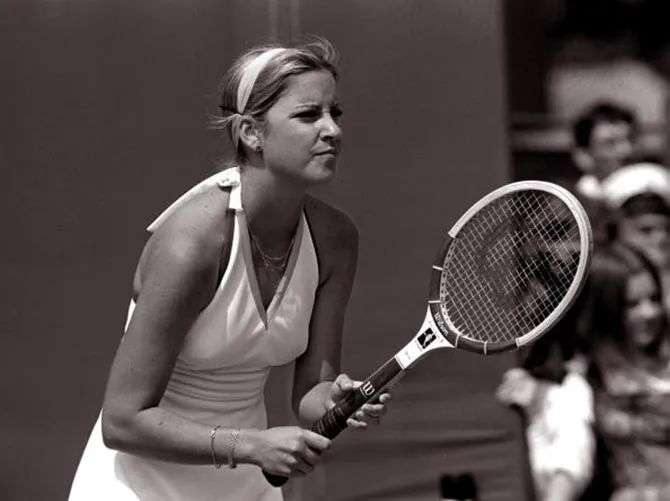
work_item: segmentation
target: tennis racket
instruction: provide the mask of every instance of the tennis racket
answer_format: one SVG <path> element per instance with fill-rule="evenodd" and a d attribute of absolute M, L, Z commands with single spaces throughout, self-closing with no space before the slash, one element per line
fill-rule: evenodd
<path fill-rule="evenodd" d="M 426 316 L 420 329 L 410 342 L 313 424 L 310 429 L 332 440 L 347 427 L 347 419 L 363 405 L 391 386 L 407 370 L 432 351 L 444 348 L 457 348 L 488 355 L 519 349 L 546 333 L 566 312 L 578 295 L 586 278 L 592 251 L 592 235 L 590 223 L 583 207 L 570 192 L 552 183 L 537 181 L 522 181 L 503 186 L 488 194 L 472 206 L 449 231 L 432 266 Z M 281 486 L 288 478 L 265 473 L 266 477 L 273 486 Z"/>

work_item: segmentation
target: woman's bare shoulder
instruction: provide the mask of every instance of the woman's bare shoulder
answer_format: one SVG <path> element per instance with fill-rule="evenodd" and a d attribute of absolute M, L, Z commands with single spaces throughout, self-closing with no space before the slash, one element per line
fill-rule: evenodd
<path fill-rule="evenodd" d="M 319 199 L 309 195 L 305 203 L 305 210 L 314 238 L 319 242 L 326 243 L 331 247 L 339 248 L 342 247 L 349 247 L 357 244 L 358 238 L 358 230 L 352 218 L 345 212 Z"/>
<path fill-rule="evenodd" d="M 319 281 L 323 286 L 332 276 L 347 277 L 355 271 L 358 252 L 358 231 L 351 217 L 341 210 L 319 199 L 309 196 L 305 204 L 305 211 L 309 224 L 319 263 Z"/>
<path fill-rule="evenodd" d="M 229 201 L 229 193 L 216 186 L 213 186 L 189 200 L 172 213 L 152 234 L 146 244 L 140 259 L 135 280 L 141 280 L 142 276 L 156 259 L 167 259 L 176 261 L 192 269 L 218 271 L 219 261 L 225 235 L 225 216 Z"/>

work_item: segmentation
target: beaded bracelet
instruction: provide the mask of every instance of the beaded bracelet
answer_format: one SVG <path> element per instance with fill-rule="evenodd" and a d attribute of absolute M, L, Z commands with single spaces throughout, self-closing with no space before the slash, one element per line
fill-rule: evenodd
<path fill-rule="evenodd" d="M 212 461 L 215 468 L 221 468 L 222 464 L 218 462 L 216 455 L 215 446 L 215 439 L 217 430 L 222 426 L 219 425 L 215 425 L 210 432 L 210 448 L 212 457 Z"/>
<path fill-rule="evenodd" d="M 236 468 L 235 455 L 234 457 L 235 449 L 239 438 L 240 430 L 235 428 L 227 438 L 226 443 L 228 467 L 232 469 Z M 219 469 L 222 465 L 217 458 L 215 448 L 215 439 L 217 431 L 221 426 L 219 425 L 215 425 L 210 432 L 210 446 L 213 464 L 215 468 Z"/>
<path fill-rule="evenodd" d="M 228 449 L 228 464 L 229 468 L 233 469 L 237 466 L 234 455 L 236 446 L 239 438 L 240 430 L 236 429 L 237 430 L 233 430 L 230 436 L 230 441 Z"/>

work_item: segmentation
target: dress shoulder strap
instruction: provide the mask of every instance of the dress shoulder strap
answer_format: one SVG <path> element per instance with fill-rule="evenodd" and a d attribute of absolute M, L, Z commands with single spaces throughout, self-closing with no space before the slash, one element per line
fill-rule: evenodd
<path fill-rule="evenodd" d="M 224 241 L 222 249 L 219 271 L 217 278 L 217 288 L 218 288 L 229 263 L 231 253 L 234 234 L 235 218 L 236 211 L 231 207 L 227 208 L 225 218 Z"/>
<path fill-rule="evenodd" d="M 206 190 L 216 185 L 222 188 L 231 188 L 231 196 L 229 206 L 232 210 L 241 210 L 240 179 L 239 167 L 231 167 L 215 174 L 197 184 L 181 196 L 166 209 L 148 226 L 147 231 L 152 233 L 171 215 L 179 208 L 196 196 Z"/>

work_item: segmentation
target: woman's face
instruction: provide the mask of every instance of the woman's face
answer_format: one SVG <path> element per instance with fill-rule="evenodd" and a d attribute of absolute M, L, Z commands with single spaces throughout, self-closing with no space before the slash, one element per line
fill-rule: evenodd
<path fill-rule="evenodd" d="M 650 213 L 624 217 L 620 223 L 620 238 L 624 241 L 643 252 L 658 266 L 663 268 L 667 267 L 670 262 L 670 219 L 664 215 Z"/>
<path fill-rule="evenodd" d="M 263 129 L 261 143 L 265 163 L 274 175 L 290 179 L 306 186 L 322 183 L 330 180 L 335 173 L 336 163 L 339 154 L 342 134 L 339 124 L 341 112 L 338 104 L 335 79 L 329 71 L 312 71 L 289 77 L 286 90 L 278 100 L 267 112 Z"/>
<path fill-rule="evenodd" d="M 626 331 L 629 345 L 633 348 L 644 349 L 654 342 L 661 333 L 664 326 L 664 315 L 660 292 L 656 283 L 649 272 L 641 271 L 631 276 L 628 280 L 626 294 L 627 309 L 626 314 Z"/>

